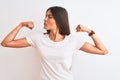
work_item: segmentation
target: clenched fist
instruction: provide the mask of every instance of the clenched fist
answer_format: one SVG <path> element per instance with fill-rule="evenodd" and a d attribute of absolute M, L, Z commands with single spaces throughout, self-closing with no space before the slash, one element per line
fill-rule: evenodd
<path fill-rule="evenodd" d="M 29 28 L 29 29 L 33 29 L 34 27 L 34 23 L 31 21 L 25 21 L 27 22 L 22 22 L 20 23 L 21 25 Z"/>
<path fill-rule="evenodd" d="M 76 32 L 85 32 L 90 33 L 92 31 L 90 29 L 82 25 L 78 25 L 76 28 Z"/>

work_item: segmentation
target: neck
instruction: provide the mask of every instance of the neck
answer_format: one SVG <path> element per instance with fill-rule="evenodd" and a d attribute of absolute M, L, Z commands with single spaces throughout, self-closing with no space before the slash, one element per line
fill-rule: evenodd
<path fill-rule="evenodd" d="M 56 42 L 61 41 L 63 40 L 65 36 L 60 34 L 59 31 L 50 31 L 49 37 L 51 40 Z"/>

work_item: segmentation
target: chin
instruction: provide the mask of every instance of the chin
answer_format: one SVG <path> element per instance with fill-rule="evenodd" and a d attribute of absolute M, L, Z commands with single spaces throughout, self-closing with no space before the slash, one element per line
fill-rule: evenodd
<path fill-rule="evenodd" d="M 45 31 L 46 30 L 50 30 L 48 28 L 44 26 Z"/>
<path fill-rule="evenodd" d="M 47 29 L 46 25 L 45 27 L 44 25 L 44 29 Z"/>

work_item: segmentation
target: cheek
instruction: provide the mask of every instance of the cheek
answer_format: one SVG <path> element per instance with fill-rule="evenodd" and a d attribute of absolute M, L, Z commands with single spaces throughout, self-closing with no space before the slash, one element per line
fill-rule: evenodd
<path fill-rule="evenodd" d="M 53 29 L 57 28 L 56 22 L 54 21 L 50 21 L 49 23 L 49 27 L 51 28 L 55 28 Z"/>
<path fill-rule="evenodd" d="M 51 25 L 56 25 L 56 22 L 54 20 L 50 20 L 49 23 Z"/>

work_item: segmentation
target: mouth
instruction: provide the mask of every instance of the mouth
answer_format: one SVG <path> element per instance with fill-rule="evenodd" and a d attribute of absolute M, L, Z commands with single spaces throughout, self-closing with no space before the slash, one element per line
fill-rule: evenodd
<path fill-rule="evenodd" d="M 46 25 L 45 21 L 44 24 L 45 25 Z"/>
<path fill-rule="evenodd" d="M 44 23 L 44 29 L 46 29 L 46 23 Z"/>

